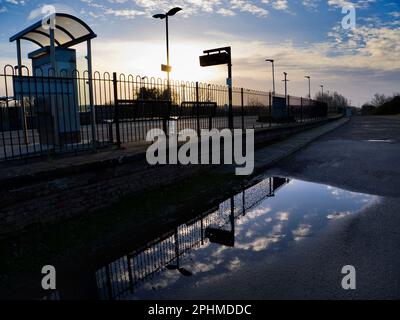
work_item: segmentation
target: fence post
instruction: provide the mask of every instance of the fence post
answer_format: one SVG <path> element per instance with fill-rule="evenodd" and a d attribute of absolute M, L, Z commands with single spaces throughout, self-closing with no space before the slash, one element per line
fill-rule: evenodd
<path fill-rule="evenodd" d="M 241 116 L 242 130 L 246 129 L 245 128 L 244 121 L 244 90 L 245 89 L 241 88 Z"/>
<path fill-rule="evenodd" d="M 287 95 L 287 120 L 289 124 L 290 121 L 290 95 Z"/>
<path fill-rule="evenodd" d="M 301 106 L 300 111 L 300 121 L 302 124 L 303 120 L 303 99 L 301 96 L 300 100 L 301 104 L 300 102 L 300 108 Z"/>
<path fill-rule="evenodd" d="M 272 123 L 272 95 L 270 91 L 269 93 L 269 127 L 271 127 Z"/>
<path fill-rule="evenodd" d="M 117 75 L 115 71 L 113 74 L 113 80 L 114 100 L 114 120 L 116 127 L 116 139 L 117 147 L 120 148 L 121 146 L 120 136 L 119 119 L 119 111 L 118 94 L 118 90 Z"/>
<path fill-rule="evenodd" d="M 199 106 L 199 84 L 200 83 L 196 82 L 196 121 L 197 135 L 200 136 L 200 129 Z"/>

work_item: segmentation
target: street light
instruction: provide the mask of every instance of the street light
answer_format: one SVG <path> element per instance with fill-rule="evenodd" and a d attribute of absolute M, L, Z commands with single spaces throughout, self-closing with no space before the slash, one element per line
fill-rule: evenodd
<path fill-rule="evenodd" d="M 271 62 L 272 66 L 272 73 L 273 89 L 273 95 L 275 95 L 275 79 L 274 72 L 275 74 L 274 67 L 274 60 L 272 59 L 268 59 L 264 60 L 267 62 Z"/>
<path fill-rule="evenodd" d="M 285 97 L 287 100 L 287 83 L 289 80 L 287 78 L 287 73 L 285 72 L 283 72 L 284 76 L 284 80 L 281 80 L 285 82 Z"/>
<path fill-rule="evenodd" d="M 322 92 L 322 97 L 323 99 L 324 91 L 323 90 L 324 86 L 322 85 L 320 85 Z"/>
<path fill-rule="evenodd" d="M 310 81 L 310 76 L 305 76 L 306 79 L 308 79 L 309 89 L 309 99 L 311 99 L 311 91 L 310 86 L 311 88 Z"/>
<path fill-rule="evenodd" d="M 160 19 L 165 19 L 166 23 L 166 47 L 167 61 L 167 65 L 164 71 L 168 72 L 167 73 L 167 84 L 168 96 L 170 100 L 170 74 L 171 68 L 169 64 L 169 42 L 168 21 L 168 17 L 173 16 L 178 12 L 182 10 L 180 7 L 174 7 L 166 13 L 164 14 L 157 14 L 153 15 L 153 18 Z"/>

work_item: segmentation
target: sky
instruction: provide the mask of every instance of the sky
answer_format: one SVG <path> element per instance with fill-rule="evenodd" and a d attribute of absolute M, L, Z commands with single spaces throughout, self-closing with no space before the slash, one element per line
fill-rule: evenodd
<path fill-rule="evenodd" d="M 203 68 L 199 66 L 199 57 L 203 50 L 224 46 L 232 46 L 233 86 L 253 89 L 272 90 L 271 66 L 264 59 L 275 59 L 276 92 L 284 92 L 283 72 L 288 72 L 288 91 L 291 95 L 308 96 L 308 83 L 304 76 L 310 75 L 312 96 L 319 90 L 322 83 L 326 91 L 336 91 L 347 97 L 353 105 L 360 106 L 371 99 L 374 93 L 392 94 L 400 91 L 400 2 L 396 0 L 211 0 L 75 0 L 60 2 L 25 0 L 0 0 L 0 71 L 6 63 L 16 65 L 15 43 L 9 43 L 9 37 L 43 17 L 41 7 L 45 5 L 54 5 L 57 11 L 76 15 L 90 25 L 97 35 L 93 42 L 93 65 L 95 70 L 146 76 L 164 77 L 160 65 L 166 62 L 165 35 L 165 23 L 151 16 L 157 13 L 164 13 L 176 5 L 184 9 L 169 19 L 170 31 L 171 77 L 175 79 L 225 84 L 226 66 Z M 347 14 L 342 12 L 342 7 L 353 5 L 356 15 L 355 28 L 343 29 L 342 20 Z M 22 45 L 24 64 L 30 65 L 27 54 L 36 49 L 35 45 L 25 41 Z M 84 68 L 85 47 L 78 44 L 77 49 L 80 67 Z"/>

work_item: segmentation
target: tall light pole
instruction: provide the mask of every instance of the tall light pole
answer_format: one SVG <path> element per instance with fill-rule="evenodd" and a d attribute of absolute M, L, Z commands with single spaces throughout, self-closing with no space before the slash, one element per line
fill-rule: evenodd
<path fill-rule="evenodd" d="M 285 97 L 287 100 L 287 83 L 289 80 L 287 78 L 287 73 L 285 72 L 283 72 L 284 76 L 284 80 L 281 80 L 285 82 Z"/>
<path fill-rule="evenodd" d="M 320 85 L 322 92 L 322 97 L 323 99 L 324 91 L 323 90 L 324 86 L 322 85 Z"/>
<path fill-rule="evenodd" d="M 153 18 L 160 19 L 165 19 L 166 23 L 166 47 L 167 61 L 167 65 L 161 70 L 167 72 L 167 86 L 168 96 L 169 100 L 171 98 L 170 93 L 170 75 L 171 67 L 169 61 L 169 36 L 168 21 L 168 17 L 173 16 L 178 12 L 182 10 L 180 7 L 174 7 L 166 13 L 164 14 L 157 14 L 153 15 Z"/>
<path fill-rule="evenodd" d="M 308 93 L 309 99 L 311 99 L 311 87 L 310 80 L 310 76 L 305 76 L 306 79 L 308 79 L 309 95 Z"/>
<path fill-rule="evenodd" d="M 272 66 L 272 73 L 273 89 L 273 95 L 275 95 L 275 77 L 274 73 L 275 75 L 274 64 L 274 60 L 272 59 L 268 59 L 264 60 L 267 62 L 271 62 Z"/>

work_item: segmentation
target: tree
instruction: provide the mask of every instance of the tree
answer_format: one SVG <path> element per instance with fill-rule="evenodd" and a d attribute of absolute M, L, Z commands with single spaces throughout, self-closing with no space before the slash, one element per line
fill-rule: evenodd
<path fill-rule="evenodd" d="M 392 98 L 393 97 L 389 97 L 383 94 L 375 93 L 375 94 L 370 103 L 372 105 L 376 107 L 382 106 L 385 103 L 391 100 Z"/>
<path fill-rule="evenodd" d="M 328 107 L 328 112 L 332 113 L 335 112 L 342 112 L 344 108 L 348 107 L 349 105 L 347 98 L 337 92 L 331 93 L 326 93 L 322 94 L 321 92 L 318 92 L 315 97 L 315 100 L 327 103 Z"/>

